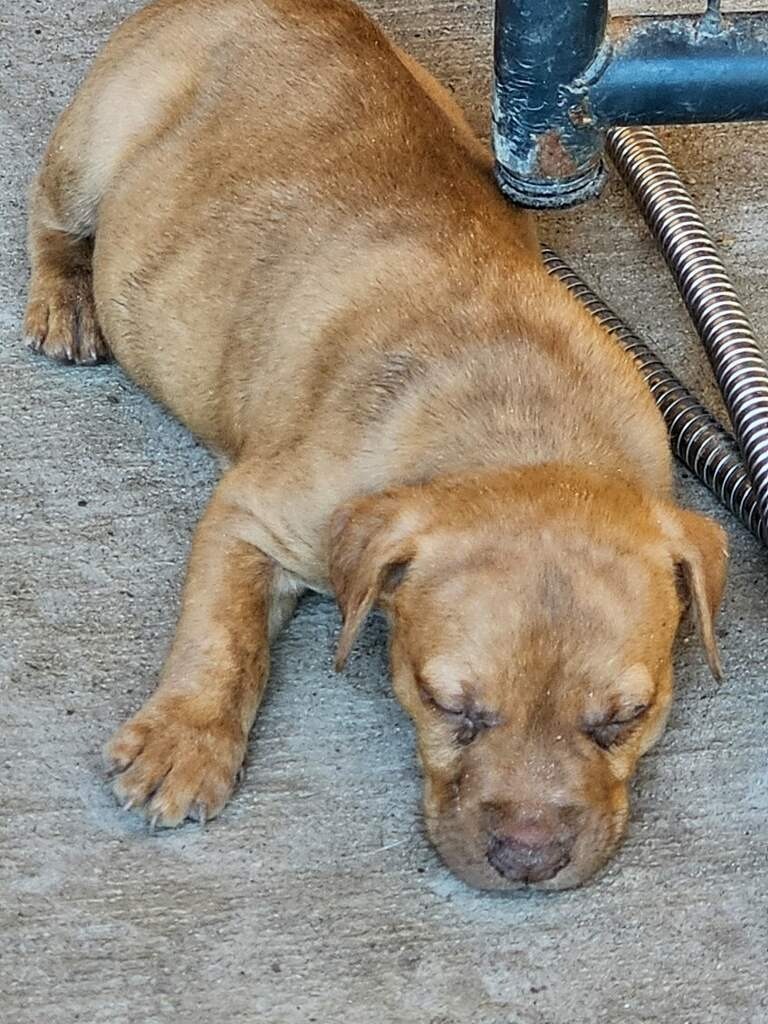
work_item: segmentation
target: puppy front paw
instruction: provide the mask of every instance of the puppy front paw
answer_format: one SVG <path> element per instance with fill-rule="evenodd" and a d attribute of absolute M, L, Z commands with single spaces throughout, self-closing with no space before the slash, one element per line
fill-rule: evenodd
<path fill-rule="evenodd" d="M 105 753 L 110 770 L 114 774 L 113 787 L 116 796 L 126 809 L 136 809 L 158 827 L 175 827 L 188 818 L 205 821 L 218 815 L 234 790 L 244 759 L 247 740 L 239 723 L 223 718 L 211 719 L 194 712 L 191 701 L 175 697 L 166 699 L 153 698 L 131 719 L 117 731 L 107 746 Z"/>

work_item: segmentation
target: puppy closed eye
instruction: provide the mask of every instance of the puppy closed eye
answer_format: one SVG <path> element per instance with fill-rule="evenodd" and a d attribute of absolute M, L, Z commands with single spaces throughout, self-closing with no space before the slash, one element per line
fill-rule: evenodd
<path fill-rule="evenodd" d="M 638 704 L 630 710 L 625 710 L 604 720 L 588 724 L 585 731 L 588 737 L 599 747 L 604 750 L 609 750 L 628 738 L 634 728 L 646 714 L 650 706 L 646 704 Z"/>
<path fill-rule="evenodd" d="M 495 715 L 466 707 L 450 707 L 440 704 L 423 685 L 419 685 L 423 701 L 443 718 L 454 730 L 456 742 L 463 746 L 470 745 L 481 733 L 498 723 Z"/>

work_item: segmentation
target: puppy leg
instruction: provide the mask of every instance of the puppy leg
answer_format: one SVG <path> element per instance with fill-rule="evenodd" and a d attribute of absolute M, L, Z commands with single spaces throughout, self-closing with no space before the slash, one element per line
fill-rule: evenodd
<path fill-rule="evenodd" d="M 98 197 L 89 193 L 87 168 L 82 164 L 83 156 L 76 152 L 79 135 L 71 122 L 78 112 L 76 104 L 65 116 L 54 134 L 39 175 L 31 190 L 30 199 L 28 243 L 32 270 L 24 328 L 26 341 L 31 348 L 59 361 L 80 364 L 95 364 L 109 357 L 109 350 L 98 325 L 92 290 L 92 234 L 95 224 Z"/>
<path fill-rule="evenodd" d="M 105 751 L 114 771 L 119 772 L 113 784 L 116 795 L 125 805 L 140 808 L 153 822 L 171 828 L 189 817 L 204 819 L 218 815 L 232 793 L 245 756 L 248 735 L 263 696 L 269 668 L 269 640 L 292 613 L 296 594 L 285 573 L 258 549 L 238 538 L 243 515 L 234 499 L 238 471 L 234 468 L 221 482 L 197 530 L 190 559 L 180 622 L 158 689 L 139 712 L 117 732 Z"/>

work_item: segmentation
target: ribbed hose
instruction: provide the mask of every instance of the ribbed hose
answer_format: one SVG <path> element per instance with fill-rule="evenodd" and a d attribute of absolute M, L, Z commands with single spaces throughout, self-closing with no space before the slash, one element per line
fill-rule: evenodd
<path fill-rule="evenodd" d="M 542 253 L 546 269 L 570 290 L 633 358 L 666 422 L 674 453 L 757 538 L 768 544 L 768 532 L 762 525 L 752 486 L 740 457 L 735 438 L 724 428 L 663 363 L 651 348 L 634 333 L 585 283 L 555 252 L 545 248 Z"/>
<path fill-rule="evenodd" d="M 746 464 L 763 524 L 768 523 L 768 365 L 713 242 L 687 190 L 654 133 L 647 128 L 614 128 L 607 133 L 607 150 L 638 203 L 663 252 L 709 357 Z"/>

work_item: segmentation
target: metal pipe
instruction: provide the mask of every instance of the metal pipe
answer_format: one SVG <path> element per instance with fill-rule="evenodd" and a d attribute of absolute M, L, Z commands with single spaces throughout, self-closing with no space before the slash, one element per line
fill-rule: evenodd
<path fill-rule="evenodd" d="M 601 130 L 617 125 L 704 122 L 768 119 L 768 11 L 722 15 L 718 1 L 710 0 L 704 14 L 608 18 L 608 0 L 496 0 L 493 112 L 493 144 L 496 157 L 496 176 L 501 190 L 515 202 L 533 208 L 563 208 L 598 194 L 605 179 Z"/>
<path fill-rule="evenodd" d="M 604 43 L 608 51 L 604 59 L 588 74 L 585 92 L 579 109 L 582 118 L 602 127 L 637 124 L 646 125 L 765 120 L 768 116 L 768 14 L 721 14 L 712 7 L 702 16 L 612 17 Z"/>
<path fill-rule="evenodd" d="M 608 132 L 607 145 L 609 154 L 637 201 L 663 252 L 709 357 L 753 485 L 757 504 L 764 523 L 768 523 L 768 365 L 713 242 L 688 192 L 656 136 L 650 129 L 618 128 Z"/>
<path fill-rule="evenodd" d="M 761 520 L 753 489 L 739 453 L 735 438 L 692 394 L 644 341 L 637 336 L 585 283 L 556 253 L 546 247 L 542 252 L 545 268 L 574 294 L 632 358 L 645 381 L 667 425 L 673 452 L 688 469 L 762 542 L 768 544 L 768 532 Z"/>
<path fill-rule="evenodd" d="M 581 77 L 595 60 L 603 42 L 608 14 L 608 0 L 495 0 L 495 67 L 493 95 L 493 132 L 497 178 L 502 191 L 514 200 L 530 206 L 551 206 L 547 197 L 553 188 L 566 206 L 599 193 L 606 173 L 602 161 L 603 142 L 600 132 L 590 126 L 571 122 L 568 111 L 575 103 L 563 86 Z"/>

